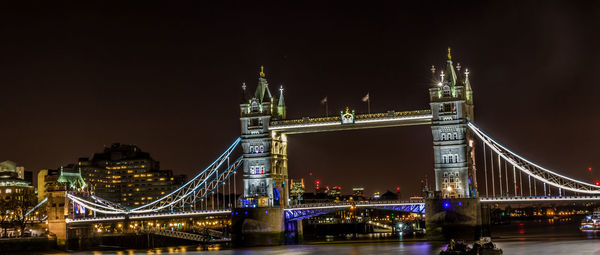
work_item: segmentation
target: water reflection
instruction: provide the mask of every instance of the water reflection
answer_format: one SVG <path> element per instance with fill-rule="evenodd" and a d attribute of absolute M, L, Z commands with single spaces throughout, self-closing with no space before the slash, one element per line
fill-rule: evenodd
<path fill-rule="evenodd" d="M 129 250 L 106 252 L 78 252 L 74 254 L 119 255 L 132 254 L 136 255 L 149 254 L 174 254 L 197 255 L 203 254 L 220 255 L 251 255 L 255 254 L 274 255 L 290 254 L 295 255 L 312 255 L 321 254 L 332 255 L 351 254 L 355 255 L 364 254 L 375 254 L 379 255 L 392 254 L 406 254 L 410 255 L 433 254 L 437 255 L 445 244 L 440 242 L 432 242 L 410 237 L 393 236 L 389 233 L 376 233 L 361 235 L 333 235 L 325 236 L 310 245 L 299 245 L 236 249 L 229 249 L 221 245 L 207 246 L 184 246 L 161 248 L 145 250 Z M 505 254 L 600 254 L 600 232 L 582 232 L 578 230 L 578 221 L 567 222 L 558 220 L 551 221 L 545 220 L 533 221 L 514 221 L 510 224 L 494 226 L 493 237 L 499 247 L 503 249 Z"/>

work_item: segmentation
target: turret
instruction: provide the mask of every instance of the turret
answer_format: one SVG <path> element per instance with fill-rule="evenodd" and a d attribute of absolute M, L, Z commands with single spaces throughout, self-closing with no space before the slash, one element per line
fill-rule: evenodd
<path fill-rule="evenodd" d="M 280 90 L 280 96 L 278 101 L 277 112 L 277 113 L 281 120 L 286 118 L 286 108 L 284 100 L 283 90 L 283 86 L 281 86 L 279 90 Z"/>

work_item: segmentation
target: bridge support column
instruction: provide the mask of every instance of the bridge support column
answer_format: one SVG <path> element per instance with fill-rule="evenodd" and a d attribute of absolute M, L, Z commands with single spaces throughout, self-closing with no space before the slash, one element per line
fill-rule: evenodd
<path fill-rule="evenodd" d="M 66 198 L 66 191 L 62 189 L 58 189 L 54 190 L 48 190 L 47 195 L 48 200 L 46 203 L 46 209 L 48 217 L 48 230 L 56 239 L 56 244 L 59 249 L 65 249 L 67 244 L 67 229 L 66 216 L 68 213 L 68 207 L 67 203 L 69 202 Z"/>
<path fill-rule="evenodd" d="M 232 214 L 232 244 L 236 247 L 263 246 L 278 245 L 285 243 L 284 209 L 281 207 L 264 207 L 262 208 L 238 208 L 233 210 Z"/>
<path fill-rule="evenodd" d="M 303 229 L 302 220 L 297 220 L 293 221 L 286 221 L 285 224 L 285 243 L 288 244 L 297 244 L 302 242 L 303 240 Z"/>
<path fill-rule="evenodd" d="M 435 240 L 461 239 L 468 240 L 478 240 L 482 234 L 482 227 L 481 206 L 479 198 L 456 198 L 450 199 L 432 198 L 425 200 L 426 232 L 429 240 Z"/>

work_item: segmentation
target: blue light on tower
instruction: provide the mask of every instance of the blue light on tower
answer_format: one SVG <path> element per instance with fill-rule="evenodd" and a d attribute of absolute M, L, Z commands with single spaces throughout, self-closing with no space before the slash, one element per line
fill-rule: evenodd
<path fill-rule="evenodd" d="M 444 202 L 443 203 L 443 208 L 445 209 L 449 209 L 451 205 L 450 202 L 446 201 Z"/>

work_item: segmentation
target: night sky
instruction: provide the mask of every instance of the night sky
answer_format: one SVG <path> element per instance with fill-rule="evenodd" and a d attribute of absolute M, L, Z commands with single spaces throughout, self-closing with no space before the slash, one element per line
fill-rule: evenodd
<path fill-rule="evenodd" d="M 330 112 L 337 112 L 346 106 L 366 113 L 366 105 L 360 100 L 367 92 L 371 92 L 373 112 L 429 109 L 427 89 L 431 86 L 431 65 L 444 66 L 447 46 L 452 47 L 453 60 L 470 69 L 475 101 L 476 123 L 490 135 L 518 153 L 543 166 L 582 180 L 591 181 L 587 168 L 594 167 L 594 175 L 599 177 L 600 109 L 597 100 L 600 90 L 600 2 L 500 1 L 491 2 L 431 1 L 389 1 L 385 3 L 312 2 L 296 1 L 285 5 L 252 1 L 209 6 L 205 3 L 138 2 L 125 6 L 116 1 L 93 4 L 33 4 L 29 6 L 3 6 L 0 10 L 0 81 L 1 93 L 0 160 L 13 160 L 33 171 L 75 162 L 80 157 L 88 157 L 114 142 L 135 144 L 161 162 L 161 166 L 189 176 L 206 166 L 240 134 L 239 114 L 240 86 L 245 81 L 254 91 L 260 65 L 264 65 L 272 93 L 278 94 L 277 87 L 284 85 L 289 118 L 324 115 L 321 98 L 328 95 Z M 308 178 L 309 171 L 327 185 L 341 185 L 346 193 L 354 186 L 364 186 L 369 193 L 400 186 L 404 196 L 417 192 L 418 178 L 433 173 L 431 132 L 429 126 L 418 126 L 290 136 L 289 141 L 289 178 Z"/>

